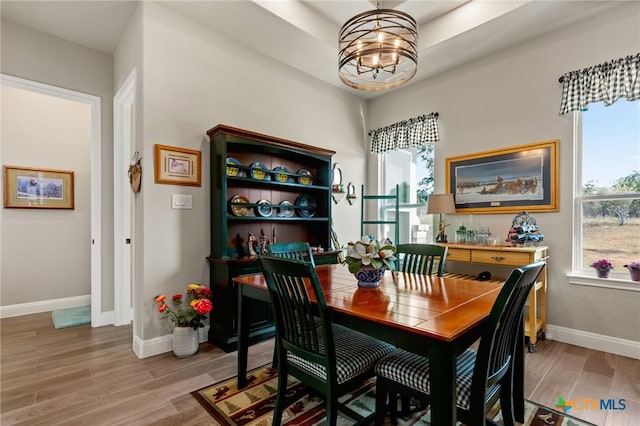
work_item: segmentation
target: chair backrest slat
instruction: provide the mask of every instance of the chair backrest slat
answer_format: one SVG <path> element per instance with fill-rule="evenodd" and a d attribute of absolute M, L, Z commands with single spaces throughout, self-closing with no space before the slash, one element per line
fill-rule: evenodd
<path fill-rule="evenodd" d="M 433 244 L 399 244 L 397 247 L 397 256 L 400 263 L 398 268 L 402 272 L 413 273 L 423 275 L 431 275 L 434 271 L 434 267 L 438 276 L 443 276 L 444 272 L 447 251 L 447 247 Z"/>
<path fill-rule="evenodd" d="M 261 256 L 258 261 L 264 275 L 272 302 L 276 324 L 276 331 L 277 337 L 289 351 L 320 364 L 325 365 L 329 374 L 333 375 L 331 368 L 335 369 L 335 359 L 333 346 L 327 343 L 333 341 L 333 335 L 329 320 L 328 310 L 320 282 L 314 267 L 310 262 L 273 256 Z"/>
<path fill-rule="evenodd" d="M 276 296 L 278 299 L 278 303 L 282 308 L 283 325 L 284 331 L 283 336 L 295 344 L 313 352 L 318 352 L 317 345 L 318 341 L 313 317 L 310 313 L 312 308 L 310 303 L 310 299 L 303 279 L 275 274 L 273 275 L 274 282 L 277 289 Z"/>
<path fill-rule="evenodd" d="M 267 247 L 268 255 L 291 259 L 306 261 L 311 262 L 315 267 L 315 262 L 311 248 L 308 242 L 284 242 L 280 243 L 276 243 L 272 244 Z"/>

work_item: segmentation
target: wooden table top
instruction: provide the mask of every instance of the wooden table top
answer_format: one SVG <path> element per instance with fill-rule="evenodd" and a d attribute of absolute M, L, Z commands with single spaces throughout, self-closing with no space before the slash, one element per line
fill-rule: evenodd
<path fill-rule="evenodd" d="M 336 311 L 351 315 L 439 340 L 452 341 L 486 317 L 498 295 L 501 285 L 485 282 L 433 276 L 427 276 L 387 271 L 378 288 L 358 287 L 356 278 L 350 273 L 345 265 L 336 265 L 318 266 L 316 270 L 320 279 L 328 306 Z M 266 291 L 266 283 L 262 274 L 234 277 L 234 282 Z"/>

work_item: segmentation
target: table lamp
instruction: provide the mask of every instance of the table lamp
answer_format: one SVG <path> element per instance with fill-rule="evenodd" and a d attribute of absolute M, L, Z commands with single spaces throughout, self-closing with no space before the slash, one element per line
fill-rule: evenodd
<path fill-rule="evenodd" d="M 447 237 L 445 233 L 445 229 L 448 225 L 442 218 L 442 214 L 456 214 L 454 198 L 452 193 L 445 193 L 443 194 L 432 194 L 428 199 L 428 207 L 427 214 L 440 214 L 439 218 L 438 233 L 436 238 L 436 242 L 443 243 L 447 243 Z"/>

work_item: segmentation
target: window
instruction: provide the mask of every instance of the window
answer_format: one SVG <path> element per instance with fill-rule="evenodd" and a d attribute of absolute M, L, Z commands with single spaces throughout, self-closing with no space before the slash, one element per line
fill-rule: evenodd
<path fill-rule="evenodd" d="M 577 151 L 577 175 L 575 193 L 575 220 L 577 233 L 575 262 L 574 271 L 594 271 L 589 267 L 595 260 L 607 258 L 613 265 L 612 275 L 620 274 L 619 278 L 628 279 L 628 272 L 623 265 L 640 260 L 640 101 L 629 102 L 625 99 L 621 99 L 606 108 L 601 102 L 590 104 L 588 111 L 577 113 L 578 133 L 581 137 Z"/>
<path fill-rule="evenodd" d="M 384 194 L 394 194 L 396 185 L 399 185 L 400 199 L 399 243 L 429 243 L 433 241 L 433 228 L 432 215 L 426 215 L 426 206 L 427 196 L 433 192 L 433 172 L 434 150 L 433 144 L 429 143 L 420 147 L 386 152 L 383 156 L 384 168 Z M 393 212 L 391 204 L 386 204 L 386 220 L 393 220 Z M 393 235 L 393 232 L 385 232 L 384 235 Z"/>

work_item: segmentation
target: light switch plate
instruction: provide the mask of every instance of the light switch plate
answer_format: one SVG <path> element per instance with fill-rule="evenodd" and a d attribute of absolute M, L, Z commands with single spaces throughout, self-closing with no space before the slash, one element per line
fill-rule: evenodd
<path fill-rule="evenodd" d="M 171 205 L 173 209 L 192 209 L 192 195 L 178 194 L 171 194 Z"/>

